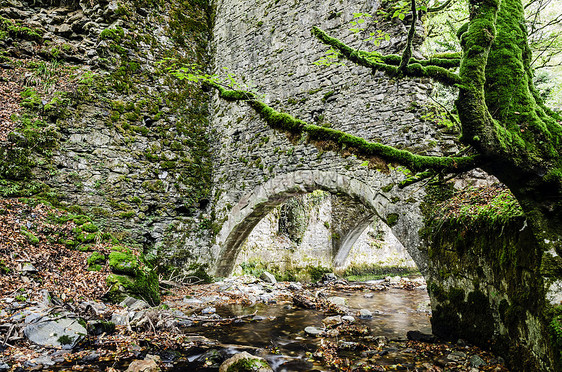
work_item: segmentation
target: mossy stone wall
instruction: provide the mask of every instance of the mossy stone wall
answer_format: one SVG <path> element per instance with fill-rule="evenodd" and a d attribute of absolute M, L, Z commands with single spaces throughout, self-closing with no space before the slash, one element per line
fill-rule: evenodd
<path fill-rule="evenodd" d="M 550 318 L 542 276 L 540 272 L 541 253 L 523 217 L 516 217 L 505 223 L 492 224 L 487 221 L 462 221 L 451 219 L 435 222 L 431 242 L 428 248 L 429 269 L 426 277 L 433 311 L 432 322 L 434 334 L 444 338 L 454 340 L 461 338 L 471 343 L 490 349 L 503 356 L 515 371 L 554 371 L 559 366 L 551 332 L 548 325 Z"/>

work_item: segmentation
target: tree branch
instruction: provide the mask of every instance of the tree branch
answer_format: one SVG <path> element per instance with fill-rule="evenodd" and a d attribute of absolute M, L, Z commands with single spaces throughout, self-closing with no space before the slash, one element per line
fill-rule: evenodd
<path fill-rule="evenodd" d="M 214 88 L 218 90 L 220 98 L 230 101 L 245 101 L 262 117 L 271 128 L 295 135 L 307 135 L 308 140 L 320 148 L 327 151 L 343 151 L 355 155 L 360 159 L 367 160 L 379 158 L 387 162 L 397 163 L 415 171 L 423 171 L 430 169 L 436 171 L 457 172 L 472 169 L 477 166 L 479 156 L 450 157 L 440 157 L 419 155 L 376 142 L 370 142 L 362 138 L 338 130 L 310 124 L 295 118 L 288 114 L 279 112 L 262 102 L 251 92 L 228 90 L 217 84 L 211 83 Z"/>
<path fill-rule="evenodd" d="M 411 5 L 412 19 L 409 31 L 408 33 L 406 46 L 403 52 L 399 67 L 398 68 L 398 73 L 403 74 L 407 67 L 409 63 L 412 56 L 412 47 L 413 41 L 415 34 L 415 28 L 417 20 L 417 15 L 416 4 L 415 0 L 411 0 Z"/>
<path fill-rule="evenodd" d="M 323 31 L 317 27 L 313 27 L 312 34 L 318 38 L 323 43 L 335 48 L 348 60 L 362 66 L 370 68 L 375 71 L 382 71 L 391 76 L 395 76 L 398 72 L 398 67 L 385 63 L 378 53 L 371 53 L 354 49 L 334 38 L 329 36 Z M 432 78 L 446 85 L 451 85 L 460 84 L 462 81 L 458 75 L 445 68 L 437 66 L 423 66 L 419 63 L 413 63 L 405 67 L 402 75 L 408 77 L 427 77 Z"/>
<path fill-rule="evenodd" d="M 442 10 L 443 10 L 449 6 L 454 0 L 448 0 L 443 3 L 434 7 L 429 8 L 427 9 L 427 13 L 434 13 L 439 12 Z"/>

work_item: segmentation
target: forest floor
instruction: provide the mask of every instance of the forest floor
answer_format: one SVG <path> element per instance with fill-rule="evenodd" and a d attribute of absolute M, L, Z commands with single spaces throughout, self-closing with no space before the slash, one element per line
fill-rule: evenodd
<path fill-rule="evenodd" d="M 94 242 L 85 253 L 62 243 L 71 235 L 76 226 L 72 219 L 65 218 L 67 213 L 30 200 L 0 199 L 0 371 L 47 370 L 76 370 L 99 371 L 134 370 L 131 361 L 149 358 L 157 369 L 168 370 L 209 370 L 217 370 L 225 355 L 210 357 L 208 353 L 222 348 L 219 342 L 205 336 L 204 327 L 213 328 L 248 322 L 259 328 L 272 319 L 256 317 L 254 313 L 243 315 L 219 316 L 216 309 L 234 304 L 249 308 L 257 304 L 285 304 L 289 307 L 311 309 L 322 312 L 326 319 L 332 319 L 312 334 L 304 332 L 297 339 L 317 339 L 319 347 L 308 355 L 308 362 L 325 370 L 359 371 L 409 370 L 414 371 L 507 371 L 500 358 L 463 342 L 453 343 L 441 342 L 428 335 L 391 340 L 371 335 L 369 330 L 354 321 L 360 316 L 318 294 L 327 290 L 338 290 L 372 292 L 386 290 L 390 287 L 412 290 L 421 284 L 409 281 L 380 282 L 376 284 L 349 283 L 342 280 L 333 280 L 318 284 L 283 283 L 268 283 L 253 277 L 241 277 L 208 284 L 186 285 L 167 283 L 160 306 L 152 307 L 142 300 L 129 299 L 128 303 L 116 304 L 104 303 L 101 299 L 108 289 L 105 279 L 111 273 L 106 264 L 100 271 L 88 271 L 87 260 L 92 251 L 109 252 L 108 242 Z M 72 347 L 68 345 L 40 345 L 31 341 L 27 327 L 63 319 L 81 319 L 88 329 Z M 379 363 L 382 356 L 406 351 L 411 357 L 409 362 Z M 352 339 L 352 343 L 342 342 L 346 337 Z M 194 355 L 201 356 L 195 361 L 190 361 Z M 193 329 L 204 330 L 194 334 Z"/>

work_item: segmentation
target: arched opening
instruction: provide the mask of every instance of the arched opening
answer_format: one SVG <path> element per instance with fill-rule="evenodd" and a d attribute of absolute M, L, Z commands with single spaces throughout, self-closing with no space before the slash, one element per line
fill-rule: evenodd
<path fill-rule="evenodd" d="M 274 208 L 258 222 L 241 247 L 233 269 L 233 274 L 255 274 L 262 270 L 266 270 L 280 278 L 287 280 L 301 280 L 316 279 L 325 271 L 332 271 L 347 278 L 365 279 L 389 275 L 398 275 L 418 273 L 417 267 L 404 247 L 394 235 L 388 225 L 366 208 L 345 195 L 336 195 L 320 190 L 316 190 L 310 193 L 289 198 L 284 204 Z"/>
<path fill-rule="evenodd" d="M 299 171 L 282 175 L 272 179 L 247 194 L 232 208 L 228 218 L 217 236 L 215 249 L 218 257 L 215 274 L 219 276 L 229 276 L 233 270 L 242 246 L 254 228 L 275 208 L 283 204 L 295 196 L 314 192 L 316 190 L 323 190 L 334 194 L 343 195 L 350 202 L 360 207 L 358 212 L 349 217 L 347 223 L 343 217 L 340 222 L 340 231 L 335 230 L 333 240 L 337 240 L 336 249 L 332 250 L 331 260 L 341 264 L 348 255 L 354 243 L 372 221 L 376 219 L 388 221 L 394 213 L 394 204 L 382 193 L 374 190 L 363 182 L 349 178 L 335 172 L 325 171 Z M 391 229 L 396 238 L 401 242 L 423 274 L 426 267 L 426 261 L 423 252 L 419 249 L 420 241 L 418 233 L 421 227 L 421 218 L 402 218 Z"/>

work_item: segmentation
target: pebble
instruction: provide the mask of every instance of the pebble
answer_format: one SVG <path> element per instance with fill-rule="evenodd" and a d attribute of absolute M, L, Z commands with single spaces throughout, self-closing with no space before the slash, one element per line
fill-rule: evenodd
<path fill-rule="evenodd" d="M 355 322 L 355 318 L 353 316 L 347 315 L 342 317 L 342 320 L 347 322 L 349 323 L 353 323 Z"/>
<path fill-rule="evenodd" d="M 312 336 L 316 336 L 320 335 L 325 331 L 322 329 L 317 327 L 309 326 L 304 329 L 305 333 L 306 333 Z"/>
<path fill-rule="evenodd" d="M 361 309 L 359 313 L 359 318 L 362 319 L 371 319 L 373 315 L 373 314 L 370 310 L 366 309 Z"/>

